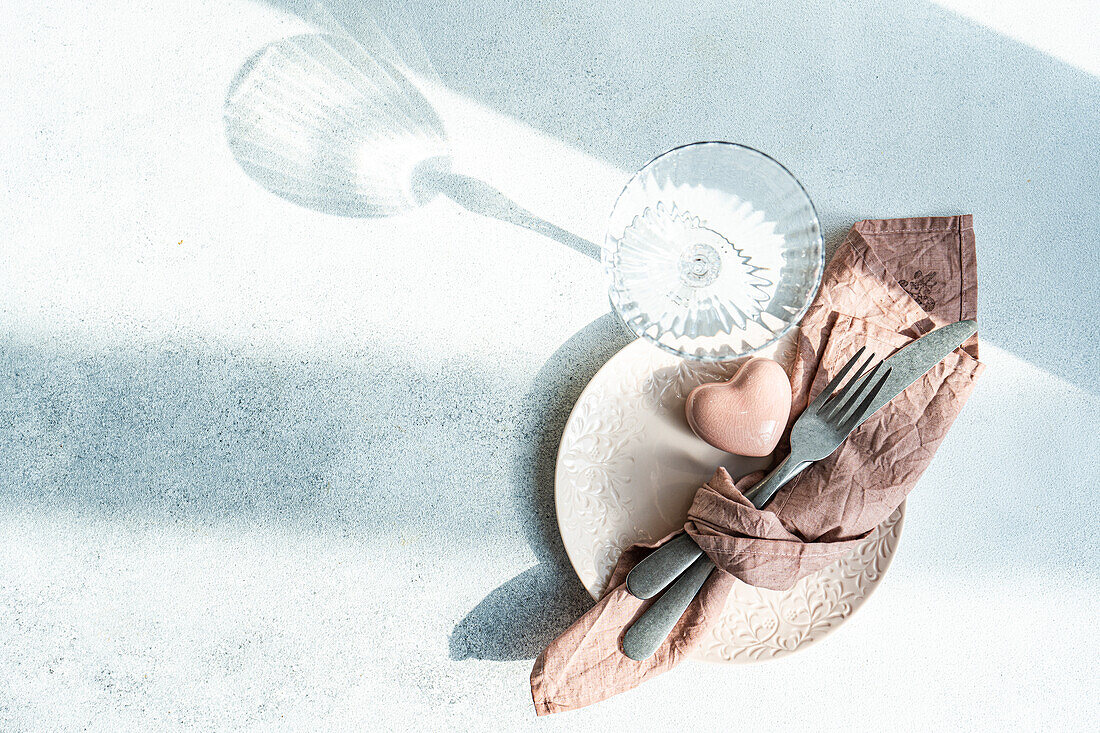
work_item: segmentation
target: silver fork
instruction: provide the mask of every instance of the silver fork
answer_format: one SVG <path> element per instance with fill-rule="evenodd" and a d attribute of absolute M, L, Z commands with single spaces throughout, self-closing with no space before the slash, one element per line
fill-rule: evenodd
<path fill-rule="evenodd" d="M 805 468 L 831 454 L 860 423 L 890 374 L 889 367 L 874 379 L 882 364 L 881 360 L 872 367 L 875 355 L 871 353 L 843 388 L 837 388 L 867 351 L 863 346 L 844 366 L 802 413 L 791 429 L 791 453 L 763 479 L 744 493 L 756 508 L 762 508 L 779 489 Z M 639 563 L 627 576 L 627 591 L 639 598 L 651 598 L 675 580 L 671 586 L 627 631 L 623 638 L 623 653 L 639 662 L 652 655 L 672 630 L 714 568 L 714 564 L 686 533 L 660 548 Z"/>

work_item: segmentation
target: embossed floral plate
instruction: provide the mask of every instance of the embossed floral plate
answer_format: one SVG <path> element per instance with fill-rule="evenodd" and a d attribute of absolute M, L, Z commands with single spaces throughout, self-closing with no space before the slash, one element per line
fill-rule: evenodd
<path fill-rule="evenodd" d="M 765 466 L 768 460 L 731 456 L 694 437 L 683 414 L 687 393 L 698 384 L 732 376 L 740 362 L 713 363 L 689 362 L 639 339 L 624 348 L 603 366 L 581 394 L 564 428 L 556 465 L 556 504 L 559 527 L 567 553 L 583 584 L 593 597 L 600 597 L 622 550 L 634 542 L 660 538 L 683 524 L 694 492 L 722 464 L 736 477 Z M 901 533 L 904 504 L 847 557 L 803 579 L 788 591 L 772 591 L 737 582 L 722 616 L 694 656 L 709 662 L 747 662 L 784 656 L 822 638 L 854 612 L 872 592 L 889 565 Z M 795 334 L 789 334 L 768 354 L 785 364 L 792 357 Z"/>

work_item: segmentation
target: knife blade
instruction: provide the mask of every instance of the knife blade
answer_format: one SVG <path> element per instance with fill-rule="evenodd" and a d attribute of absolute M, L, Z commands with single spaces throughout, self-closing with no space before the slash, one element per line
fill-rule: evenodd
<path fill-rule="evenodd" d="M 862 424 L 895 397 L 924 375 L 977 332 L 977 321 L 967 320 L 950 324 L 934 330 L 915 340 L 884 360 L 882 368 L 891 370 L 889 375 L 864 415 L 857 424 Z"/>

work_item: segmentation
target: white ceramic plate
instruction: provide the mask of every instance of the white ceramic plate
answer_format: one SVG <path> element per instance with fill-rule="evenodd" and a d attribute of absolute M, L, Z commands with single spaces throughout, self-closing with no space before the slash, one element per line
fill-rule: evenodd
<path fill-rule="evenodd" d="M 633 543 L 662 537 L 683 524 L 694 492 L 722 464 L 735 478 L 763 466 L 768 460 L 738 457 L 719 451 L 693 436 L 684 416 L 685 396 L 700 383 L 731 377 L 741 363 L 690 363 L 640 340 L 625 347 L 602 367 L 580 396 L 564 428 L 556 465 L 556 504 L 559 527 L 567 553 L 583 584 L 593 597 L 600 597 L 622 550 Z M 743 662 L 781 657 L 820 639 L 850 616 L 872 592 L 890 563 L 901 532 L 904 504 L 876 529 L 851 555 L 805 578 L 788 591 L 772 591 L 737 582 L 721 618 L 694 657 L 708 661 Z M 767 354 L 785 364 L 791 358 L 796 334 L 790 334 Z"/>

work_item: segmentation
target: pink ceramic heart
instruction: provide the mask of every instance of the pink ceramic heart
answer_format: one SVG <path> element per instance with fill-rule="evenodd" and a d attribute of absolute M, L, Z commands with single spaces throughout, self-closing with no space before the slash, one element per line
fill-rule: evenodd
<path fill-rule="evenodd" d="M 776 361 L 764 358 L 753 358 L 740 368 L 729 382 L 706 383 L 692 390 L 687 399 L 686 412 L 688 423 L 697 436 L 721 450 L 744 456 L 767 456 L 774 450 L 788 419 L 791 406 L 791 386 L 785 371 Z"/>

